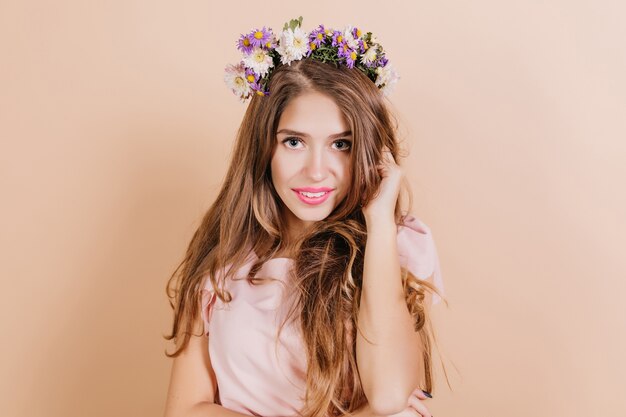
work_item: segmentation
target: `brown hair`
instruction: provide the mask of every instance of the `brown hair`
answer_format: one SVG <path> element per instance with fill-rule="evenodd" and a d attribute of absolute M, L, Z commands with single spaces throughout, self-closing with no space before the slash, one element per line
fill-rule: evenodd
<path fill-rule="evenodd" d="M 287 231 L 285 221 L 281 216 L 281 201 L 272 184 L 270 164 L 276 144 L 276 130 L 282 113 L 291 100 L 303 92 L 313 90 L 327 95 L 334 100 L 346 119 L 353 136 L 351 153 L 351 185 L 346 196 L 326 219 L 315 223 L 296 244 L 296 256 L 291 276 L 297 298 L 283 324 L 290 319 L 299 320 L 308 360 L 305 403 L 301 413 L 304 417 L 321 417 L 339 415 L 359 409 L 366 401 L 360 382 L 356 360 L 356 334 L 366 236 L 365 221 L 361 210 L 375 195 L 381 179 L 375 167 L 382 158 L 382 149 L 387 146 L 397 161 L 400 152 L 396 134 L 397 123 L 393 123 L 381 92 L 367 76 L 358 70 L 307 59 L 274 68 L 269 85 L 270 96 L 253 96 L 240 126 L 225 182 L 192 238 L 185 257 L 169 279 L 166 290 L 175 314 L 172 332 L 166 339 L 174 339 L 179 348 L 168 357 L 177 356 L 186 346 L 193 331 L 192 324 L 200 313 L 201 293 L 206 279 L 210 279 L 216 294 L 224 302 L 231 301 L 231 294 L 223 289 L 225 281 L 244 265 L 251 249 L 259 259 L 252 267 L 247 278 L 252 279 L 262 264 L 276 255 L 282 248 Z M 429 282 L 420 281 L 403 268 L 402 275 L 407 305 L 424 342 L 423 357 L 425 371 L 424 390 L 432 391 L 431 329 L 424 303 L 426 292 L 438 292 Z M 402 222 L 400 198 L 395 209 L 396 223 Z M 227 265 L 233 265 L 225 274 L 217 274 Z"/>

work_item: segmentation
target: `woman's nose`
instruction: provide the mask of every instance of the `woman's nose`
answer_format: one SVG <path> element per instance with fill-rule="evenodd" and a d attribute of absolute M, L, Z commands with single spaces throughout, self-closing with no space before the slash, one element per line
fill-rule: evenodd
<path fill-rule="evenodd" d="M 315 181 L 320 181 L 327 177 L 328 171 L 327 162 L 323 150 L 312 150 L 308 156 L 306 163 L 306 173 L 311 179 Z"/>

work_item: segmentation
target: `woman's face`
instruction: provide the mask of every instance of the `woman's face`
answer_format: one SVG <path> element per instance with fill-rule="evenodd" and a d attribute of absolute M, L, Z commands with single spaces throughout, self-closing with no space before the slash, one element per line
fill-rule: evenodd
<path fill-rule="evenodd" d="M 352 139 L 350 129 L 340 110 L 332 98 L 324 94 L 312 91 L 303 93 L 290 101 L 281 116 L 276 134 L 276 142 L 271 164 L 271 172 L 273 184 L 284 205 L 285 215 L 290 231 L 300 231 L 315 222 L 326 218 L 347 194 L 350 181 L 350 158 Z"/>

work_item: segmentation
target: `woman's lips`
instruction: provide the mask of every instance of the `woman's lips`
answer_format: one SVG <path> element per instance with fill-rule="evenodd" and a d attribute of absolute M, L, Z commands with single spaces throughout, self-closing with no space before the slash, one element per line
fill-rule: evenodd
<path fill-rule="evenodd" d="M 311 192 L 303 191 L 303 189 L 293 189 L 293 190 L 301 201 L 309 205 L 317 205 L 321 204 L 327 200 L 333 191 L 332 189 L 326 189 L 329 191 Z"/>

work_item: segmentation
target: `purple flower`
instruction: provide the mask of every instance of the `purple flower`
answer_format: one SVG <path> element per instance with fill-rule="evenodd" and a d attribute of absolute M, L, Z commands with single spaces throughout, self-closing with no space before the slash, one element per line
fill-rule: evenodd
<path fill-rule="evenodd" d="M 359 51 L 362 53 L 367 49 L 365 46 L 365 41 L 361 39 L 357 39 L 358 46 L 357 49 Z"/>
<path fill-rule="evenodd" d="M 362 33 L 361 32 L 357 27 L 354 27 L 352 30 L 352 34 L 355 39 L 359 39 L 360 38 Z"/>
<path fill-rule="evenodd" d="M 363 54 L 373 45 L 367 45 L 367 44 L 364 40 L 360 39 L 359 40 L 359 49 L 361 54 Z"/>
<path fill-rule="evenodd" d="M 259 81 L 260 75 L 255 73 L 252 69 L 248 68 L 246 68 L 245 71 L 245 77 L 249 84 L 251 84 L 251 85 Z"/>
<path fill-rule="evenodd" d="M 259 47 L 266 48 L 268 43 L 272 38 L 272 33 L 271 29 L 267 29 L 264 26 L 261 30 L 255 29 L 248 35 L 251 43 L 252 43 L 253 47 Z"/>
<path fill-rule="evenodd" d="M 250 84 L 250 87 L 255 93 L 256 94 L 260 96 L 265 96 L 269 95 L 269 93 L 260 83 L 256 82 Z"/>
<path fill-rule="evenodd" d="M 346 43 L 343 37 L 343 32 L 336 30 L 334 30 L 332 36 L 332 46 L 336 46 L 337 47 L 341 46 Z"/>
<path fill-rule="evenodd" d="M 268 40 L 266 41 L 264 45 L 263 45 L 265 49 L 269 50 L 274 49 L 277 47 L 277 39 L 275 35 L 271 32 L 270 31 L 270 36 Z"/>
<path fill-rule="evenodd" d="M 241 36 L 237 43 L 237 46 L 239 50 L 248 55 L 251 53 L 254 47 L 250 34 L 246 35 L 241 35 Z"/>
<path fill-rule="evenodd" d="M 345 58 L 346 66 L 349 68 L 353 68 L 354 64 L 357 59 L 358 55 L 356 51 L 352 49 L 348 48 L 344 45 L 343 45 L 339 47 L 338 52 L 338 56 Z"/>
<path fill-rule="evenodd" d="M 387 65 L 388 61 L 388 60 L 383 54 L 376 62 L 376 66 L 379 67 L 384 67 Z"/>
<path fill-rule="evenodd" d="M 317 29 L 316 29 L 311 32 L 310 31 L 309 38 L 310 46 L 315 45 L 315 48 L 311 47 L 311 49 L 317 49 L 325 40 L 326 35 L 324 25 L 320 24 Z"/>

